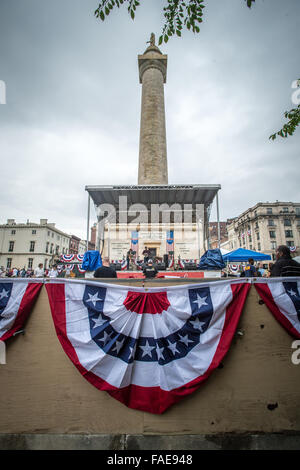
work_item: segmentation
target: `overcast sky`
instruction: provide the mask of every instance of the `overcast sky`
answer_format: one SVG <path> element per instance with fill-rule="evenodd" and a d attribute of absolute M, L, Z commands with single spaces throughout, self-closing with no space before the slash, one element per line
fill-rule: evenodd
<path fill-rule="evenodd" d="M 86 238 L 87 185 L 114 184 L 137 184 L 141 91 L 138 76 L 137 56 L 145 51 L 151 32 L 159 36 L 164 21 L 159 6 L 165 4 L 163 0 L 142 0 L 134 23 L 127 14 L 126 6 L 113 12 L 104 23 L 94 17 L 97 0 L 0 0 L 0 80 L 6 84 L 6 104 L 0 104 L 0 142 L 1 172 L 0 223 L 5 223 L 7 218 L 15 218 L 17 222 L 38 221 L 45 217 L 61 230 Z M 169 56 L 165 95 L 169 183 L 188 184 L 222 184 L 219 199 L 221 220 L 236 216 L 258 202 L 285 201 L 300 202 L 299 165 L 300 129 L 288 139 L 268 140 L 270 135 L 281 128 L 285 121 L 283 113 L 295 106 L 292 101 L 292 82 L 300 77 L 299 37 L 300 21 L 300 0 L 257 0 L 250 11 L 243 0 L 207 0 L 204 19 L 200 34 L 184 32 L 182 38 L 171 38 L 160 50 Z M 95 221 L 95 211 L 91 209 L 91 223 Z M 213 206 L 212 221 L 216 217 Z"/>

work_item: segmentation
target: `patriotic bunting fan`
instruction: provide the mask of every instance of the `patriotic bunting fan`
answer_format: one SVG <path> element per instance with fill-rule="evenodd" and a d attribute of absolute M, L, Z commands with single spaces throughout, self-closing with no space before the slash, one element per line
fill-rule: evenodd
<path fill-rule="evenodd" d="M 46 284 L 56 332 L 64 350 L 83 376 L 98 389 L 107 391 L 109 394 L 129 407 L 153 413 L 162 413 L 174 403 L 195 391 L 209 376 L 226 354 L 236 329 L 250 285 L 247 280 L 227 281 L 161 288 L 132 288 L 123 286 L 109 285 L 97 282 L 56 279 Z"/>

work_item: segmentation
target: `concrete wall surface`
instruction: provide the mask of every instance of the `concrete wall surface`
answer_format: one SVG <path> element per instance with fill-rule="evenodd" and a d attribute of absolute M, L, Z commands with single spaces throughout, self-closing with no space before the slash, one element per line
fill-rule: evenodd
<path fill-rule="evenodd" d="M 177 445 L 189 445 L 221 448 L 225 441 L 230 446 L 238 436 L 242 439 L 242 448 L 255 448 L 261 445 L 279 447 L 285 442 L 294 449 L 299 444 L 300 428 L 300 366 L 291 362 L 293 339 L 278 323 L 264 305 L 258 303 L 259 298 L 253 285 L 241 316 L 238 331 L 222 364 L 196 392 L 173 406 L 162 415 L 155 415 L 127 408 L 103 391 L 99 391 L 83 378 L 63 351 L 55 332 L 45 287 L 41 292 L 26 325 L 25 335 L 20 334 L 7 342 L 6 365 L 0 365 L 0 448 L 18 447 L 23 448 L 37 448 L 41 445 L 58 445 L 109 448 L 149 448 L 153 445 Z"/>

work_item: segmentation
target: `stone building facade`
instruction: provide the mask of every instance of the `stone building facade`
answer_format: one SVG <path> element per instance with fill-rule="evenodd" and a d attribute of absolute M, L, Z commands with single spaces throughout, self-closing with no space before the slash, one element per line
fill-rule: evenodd
<path fill-rule="evenodd" d="M 55 223 L 48 223 L 48 219 L 40 219 L 40 223 L 35 223 L 28 221 L 25 223 L 16 223 L 15 219 L 8 219 L 6 224 L 0 224 L 0 266 L 7 268 L 23 268 L 27 269 L 36 268 L 39 263 L 43 263 L 44 267 L 48 268 L 58 259 L 60 255 L 69 253 L 70 235 L 56 228 Z"/>
<path fill-rule="evenodd" d="M 209 241 L 210 247 L 211 249 L 215 249 L 219 247 L 218 222 L 210 222 L 209 225 Z M 220 238 L 220 243 L 224 243 L 227 242 L 228 238 L 227 227 L 227 222 L 225 221 L 221 221 L 219 222 Z"/>
<path fill-rule="evenodd" d="M 286 245 L 290 247 L 292 252 L 299 255 L 300 243 L 300 203 L 286 202 L 268 202 L 264 203 L 260 202 L 229 222 L 227 226 L 228 236 L 228 242 L 222 246 L 232 251 L 239 247 L 269 254 L 275 259 L 276 248 L 280 245 Z"/>

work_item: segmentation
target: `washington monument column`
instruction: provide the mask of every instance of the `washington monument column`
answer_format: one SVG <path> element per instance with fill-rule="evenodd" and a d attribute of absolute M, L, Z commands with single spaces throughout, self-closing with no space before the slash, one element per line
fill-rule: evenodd
<path fill-rule="evenodd" d="M 139 158 L 138 185 L 156 184 L 168 184 L 167 152 L 166 145 L 165 111 L 164 98 L 164 83 L 166 83 L 167 61 L 167 55 L 163 55 L 159 49 L 155 44 L 155 37 L 153 32 L 149 41 L 150 45 L 143 54 L 138 56 L 139 78 L 142 85 L 142 97 L 141 112 L 140 135 Z"/>

